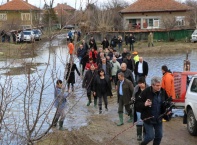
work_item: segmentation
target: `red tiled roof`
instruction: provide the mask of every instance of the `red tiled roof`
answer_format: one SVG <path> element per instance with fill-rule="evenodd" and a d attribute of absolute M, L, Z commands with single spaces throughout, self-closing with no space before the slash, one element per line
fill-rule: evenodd
<path fill-rule="evenodd" d="M 192 8 L 184 4 L 182 4 L 174 0 L 138 0 L 132 4 L 128 7 L 120 11 L 122 13 L 131 13 L 148 12 L 157 12 L 172 11 L 170 12 L 177 11 L 187 11 L 192 9 Z"/>
<path fill-rule="evenodd" d="M 30 4 L 23 0 L 14 0 L 10 1 L 0 6 L 0 10 L 40 10 L 40 9 Z"/>
<path fill-rule="evenodd" d="M 55 8 L 54 6 L 54 9 L 58 9 L 71 10 L 76 10 L 74 8 L 66 4 L 59 4 L 59 2 Z"/>
<path fill-rule="evenodd" d="M 55 13 L 59 16 L 68 15 L 68 14 L 65 10 L 61 9 L 54 9 Z"/>

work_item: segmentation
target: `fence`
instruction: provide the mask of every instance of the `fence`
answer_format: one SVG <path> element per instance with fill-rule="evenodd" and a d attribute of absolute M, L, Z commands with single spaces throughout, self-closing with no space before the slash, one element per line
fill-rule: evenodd
<path fill-rule="evenodd" d="M 173 31 L 165 32 L 167 31 L 163 32 L 154 32 L 154 39 L 156 40 L 171 41 L 181 40 L 185 40 L 189 41 L 191 37 L 191 33 L 192 34 L 194 30 L 171 30 Z"/>
<path fill-rule="evenodd" d="M 189 41 L 194 30 L 192 29 L 187 30 L 182 29 L 184 30 L 180 30 L 164 31 L 153 31 L 154 36 L 154 40 L 159 41 L 174 41 L 185 40 Z M 127 33 L 128 35 L 132 32 L 128 32 L 128 31 L 126 32 L 107 32 L 104 34 L 103 34 L 100 32 L 90 32 L 90 35 L 95 36 L 94 37 L 97 42 L 104 40 L 103 39 L 103 37 L 107 37 L 108 40 L 110 40 L 114 37 L 112 36 L 116 36 L 116 37 L 120 35 L 122 36 L 124 42 L 124 38 Z M 135 32 L 133 33 L 136 39 L 136 41 L 147 41 L 149 32 L 147 31 L 145 32 Z M 88 41 L 90 36 L 88 36 L 87 39 Z"/>

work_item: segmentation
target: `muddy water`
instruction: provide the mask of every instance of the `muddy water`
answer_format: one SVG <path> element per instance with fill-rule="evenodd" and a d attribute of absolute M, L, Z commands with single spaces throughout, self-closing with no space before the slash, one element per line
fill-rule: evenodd
<path fill-rule="evenodd" d="M 68 60 L 67 50 L 65 46 L 60 46 L 59 41 L 64 38 L 64 35 L 53 41 L 51 47 L 49 49 L 49 43 L 46 43 L 43 48 L 38 51 L 38 56 L 32 59 L 14 60 L 9 60 L 5 63 L 6 62 L 0 62 L 1 68 L 21 66 L 23 62 L 32 62 L 42 64 L 36 67 L 34 72 L 32 75 L 37 77 L 42 75 L 48 63 L 50 64 L 48 69 L 46 72 L 46 77 L 49 81 L 47 82 L 48 86 L 44 91 L 44 99 L 43 97 L 44 106 L 52 103 L 54 97 L 53 95 L 54 91 L 54 87 L 52 83 L 51 75 L 53 72 L 55 79 L 62 79 L 64 75 L 65 64 Z M 66 110 L 66 114 L 65 127 L 69 130 L 75 129 L 79 129 L 80 127 L 85 126 L 89 123 L 90 119 L 89 119 L 92 114 L 98 114 L 98 109 L 91 109 L 86 106 L 87 101 L 86 94 L 85 90 L 81 88 L 81 84 L 82 80 L 78 75 L 76 78 L 75 90 L 73 94 L 68 99 L 68 104 Z M 147 81 L 150 85 L 150 81 L 153 76 L 162 76 L 161 70 L 161 66 L 165 64 L 169 67 L 171 71 L 183 71 L 183 62 L 187 55 L 179 53 L 180 54 L 167 54 L 163 55 L 161 54 L 143 55 L 144 59 L 148 62 L 149 66 L 149 73 L 147 79 Z M 15 124 L 18 124 L 22 126 L 24 122 L 20 121 L 23 120 L 23 114 L 18 112 L 22 112 L 23 101 L 22 98 L 22 94 L 14 103 L 9 113 L 14 115 L 14 120 L 19 121 Z M 22 74 L 20 75 L 14 75 L 13 80 L 14 86 L 20 86 L 21 89 L 26 86 L 25 79 L 26 81 L 26 76 Z M 191 62 L 191 71 L 197 71 L 197 51 L 193 51 L 193 52 L 189 54 L 189 59 Z M 55 109 L 51 109 L 53 110 L 49 113 L 47 121 L 51 122 L 55 112 Z M 48 127 L 48 123 L 44 123 L 43 127 L 41 129 L 40 133 Z M 36 101 L 34 101 L 33 110 L 33 115 L 37 107 Z M 117 110 L 114 106 L 110 112 L 116 114 Z M 13 118 L 8 120 L 7 119 L 7 124 L 13 122 Z M 25 127 L 18 131 L 23 134 Z M 112 116 L 112 120 L 118 119 L 116 115 L 114 119 Z M 38 96 L 38 94 L 35 94 L 35 98 Z M 5 72 L 5 69 L 0 71 Z M 50 55 L 50 61 L 48 59 Z M 76 58 L 76 64 L 78 61 Z"/>

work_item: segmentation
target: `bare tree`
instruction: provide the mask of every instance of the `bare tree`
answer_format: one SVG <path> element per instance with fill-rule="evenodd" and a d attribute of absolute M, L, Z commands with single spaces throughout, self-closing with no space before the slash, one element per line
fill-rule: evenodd
<path fill-rule="evenodd" d="M 162 20 L 162 24 L 164 28 L 168 31 L 173 29 L 173 27 L 174 29 L 177 24 L 176 21 L 176 17 L 174 16 L 163 16 L 161 20 Z"/>
<path fill-rule="evenodd" d="M 197 28 L 197 1 L 195 0 L 186 0 L 186 4 L 191 7 L 193 8 L 193 10 L 189 12 L 188 17 L 189 23 L 190 21 L 190 26 Z"/>

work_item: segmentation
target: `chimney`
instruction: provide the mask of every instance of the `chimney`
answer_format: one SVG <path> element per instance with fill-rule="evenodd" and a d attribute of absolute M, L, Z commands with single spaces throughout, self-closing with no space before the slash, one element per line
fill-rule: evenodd
<path fill-rule="evenodd" d="M 25 1 L 28 3 L 28 0 Z"/>
<path fill-rule="evenodd" d="M 9 0 L 6 1 L 9 2 Z"/>

